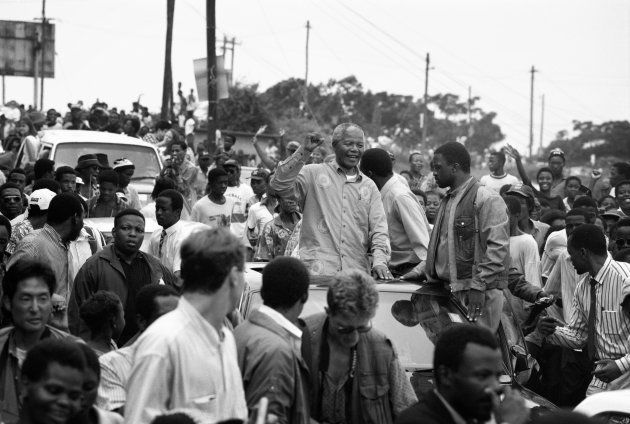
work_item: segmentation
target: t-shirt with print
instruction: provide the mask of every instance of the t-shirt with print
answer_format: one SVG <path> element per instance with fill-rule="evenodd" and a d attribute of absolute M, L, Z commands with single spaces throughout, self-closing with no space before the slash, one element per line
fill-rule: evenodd
<path fill-rule="evenodd" d="M 208 196 L 205 196 L 197 201 L 193 207 L 191 213 L 191 220 L 205 224 L 212 228 L 223 227 L 229 227 L 234 206 L 234 201 L 230 198 L 226 198 L 225 204 L 218 204 L 210 200 Z"/>
<path fill-rule="evenodd" d="M 251 186 L 245 184 L 241 184 L 238 186 L 228 187 L 224 195 L 226 198 L 230 198 L 234 201 L 234 206 L 231 217 L 231 223 L 230 227 L 233 234 L 234 234 L 240 239 L 245 236 L 247 213 L 247 203 L 250 198 L 254 196 Z"/>

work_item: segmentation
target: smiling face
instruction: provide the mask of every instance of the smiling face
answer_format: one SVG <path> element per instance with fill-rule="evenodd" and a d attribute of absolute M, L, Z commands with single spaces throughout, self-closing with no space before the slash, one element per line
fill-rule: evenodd
<path fill-rule="evenodd" d="M 349 127 L 346 130 L 342 139 L 335 142 L 333 146 L 337 162 L 340 167 L 346 170 L 351 170 L 357 167 L 364 151 L 365 147 L 364 135 L 362 130 L 357 127 Z"/>
<path fill-rule="evenodd" d="M 46 283 L 42 278 L 36 277 L 30 277 L 18 283 L 17 289 L 12 299 L 4 299 L 5 306 L 11 313 L 14 326 L 21 331 L 27 333 L 35 333 L 41 331 L 48 322 L 52 309 L 51 295 L 48 287 Z"/>
<path fill-rule="evenodd" d="M 416 174 L 420 174 L 424 166 L 424 161 L 421 154 L 413 154 L 410 160 L 410 169 L 412 173 Z"/>
<path fill-rule="evenodd" d="M 39 381 L 31 382 L 24 378 L 25 388 L 24 407 L 32 423 L 41 424 L 64 424 L 81 410 L 84 376 L 82 372 L 75 368 L 53 362 L 48 365 L 47 374 Z"/>
<path fill-rule="evenodd" d="M 630 210 L 630 184 L 621 184 L 617 189 L 615 193 L 617 202 L 619 206 L 622 210 Z"/>
<path fill-rule="evenodd" d="M 537 178 L 537 182 L 542 192 L 546 192 L 551 189 L 552 181 L 553 181 L 553 177 L 551 173 L 546 171 L 540 173 Z"/>

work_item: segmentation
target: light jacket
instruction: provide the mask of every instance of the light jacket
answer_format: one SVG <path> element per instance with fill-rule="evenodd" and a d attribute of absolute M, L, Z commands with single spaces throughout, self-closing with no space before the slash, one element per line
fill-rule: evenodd
<path fill-rule="evenodd" d="M 507 287 L 507 280 L 510 261 L 509 250 L 509 220 L 506 205 L 500 196 L 492 190 L 480 185 L 472 176 L 454 196 L 453 200 L 449 202 L 449 193 L 441 202 L 436 221 L 430 240 L 426 265 L 426 274 L 430 282 L 440 281 L 435 273 L 435 257 L 440 235 L 440 223 L 448 226 L 448 263 L 450 278 L 450 290 L 455 291 L 474 289 L 483 291 L 496 288 L 503 289 Z M 447 206 L 449 210 L 449 222 L 442 222 Z"/>
<path fill-rule="evenodd" d="M 299 339 L 291 335 L 271 318 L 256 309 L 249 317 L 247 321 L 237 327 L 234 333 L 238 354 L 238 361 L 243 377 L 243 381 L 248 409 L 251 411 L 262 397 L 267 397 L 269 401 L 268 412 L 277 416 L 280 423 L 305 424 L 310 423 L 308 388 L 308 369 L 302 357 L 299 346 Z"/>

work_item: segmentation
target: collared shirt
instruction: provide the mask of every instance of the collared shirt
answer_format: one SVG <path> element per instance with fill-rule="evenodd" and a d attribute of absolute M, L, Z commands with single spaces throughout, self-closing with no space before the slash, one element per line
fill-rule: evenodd
<path fill-rule="evenodd" d="M 440 400 L 449 413 L 452 419 L 455 424 L 467 424 L 467 422 L 450 404 L 439 392 L 437 389 L 434 389 L 434 392 L 439 400 Z"/>
<path fill-rule="evenodd" d="M 449 265 L 449 253 L 448 239 L 450 215 L 451 214 L 452 204 L 459 193 L 463 188 L 467 186 L 470 181 L 473 177 L 470 177 L 467 181 L 463 183 L 455 189 L 450 189 L 447 193 L 443 201 L 446 202 L 444 208 L 444 212 L 441 225 L 436 221 L 433 228 L 437 228 L 439 224 L 440 231 L 437 249 L 435 259 L 435 270 L 438 278 L 444 281 L 451 281 Z"/>
<path fill-rule="evenodd" d="M 280 326 L 286 330 L 292 335 L 301 341 L 302 331 L 298 327 L 277 311 L 265 305 L 261 305 L 258 310 L 272 319 Z"/>
<path fill-rule="evenodd" d="M 270 186 L 284 197 L 296 195 L 299 201 L 300 209 L 304 214 L 300 237 L 300 258 L 314 274 L 332 275 L 342 270 L 358 269 L 369 271 L 368 253 L 372 254 L 373 266 L 381 265 L 386 266 L 390 257 L 389 238 L 386 219 L 379 191 L 373 181 L 365 176 L 357 170 L 357 178 L 355 182 L 348 182 L 345 173 L 337 163 L 312 164 L 304 166 L 305 149 L 302 145 L 291 157 L 279 164 L 270 182 Z"/>
<path fill-rule="evenodd" d="M 99 357 L 101 372 L 100 380 L 96 405 L 100 408 L 111 411 L 118 409 L 124 406 L 126 402 L 126 388 L 133 365 L 133 358 L 135 350 L 135 345 L 130 345 L 114 351 L 109 352 Z"/>
<path fill-rule="evenodd" d="M 198 410 L 206 416 L 205 422 L 216 422 L 231 419 L 247 420 L 248 415 L 241 375 L 237 360 L 236 346 L 233 334 L 225 326 L 218 332 L 183 296 L 180 300 L 177 308 L 156 320 L 140 337 L 136 343 L 133 365 L 127 388 L 127 398 L 124 422 L 136 424 L 149 424 L 155 417 L 173 409 L 182 408 Z"/>
<path fill-rule="evenodd" d="M 270 260 L 276 257 L 285 255 L 286 249 L 288 242 L 296 228 L 297 222 L 293 229 L 286 227 L 280 216 L 278 216 L 264 226 L 262 233 L 259 238 L 256 258 Z"/>
<path fill-rule="evenodd" d="M 621 305 L 624 287 L 630 284 L 630 264 L 614 261 L 609 254 L 605 263 L 594 278 L 596 282 L 596 329 L 597 339 L 595 344 L 597 358 L 602 359 L 613 359 L 622 373 L 630 371 L 630 320 L 623 311 Z M 588 274 L 578 283 L 573 300 L 573 313 L 567 327 L 557 327 L 554 333 L 546 338 L 551 343 L 575 349 L 583 348 L 587 345 L 588 329 L 588 320 L 590 309 L 590 278 Z M 595 377 L 590 383 L 590 390 L 606 390 L 607 384 Z"/>
<path fill-rule="evenodd" d="M 533 224 L 533 230 L 530 234 L 535 240 L 537 244 L 539 250 L 542 248 L 545 242 L 545 237 L 550 227 L 548 224 L 538 221 L 533 220 L 529 219 L 530 223 Z"/>
<path fill-rule="evenodd" d="M 381 195 L 384 209 L 387 219 L 391 249 L 391 257 L 390 266 L 397 266 L 405 264 L 418 264 L 426 259 L 430 235 L 429 225 L 424 211 L 411 191 L 406 185 L 392 176 L 381 189 Z"/>
<path fill-rule="evenodd" d="M 565 323 L 569 323 L 574 311 L 574 293 L 581 278 L 585 278 L 585 275 L 579 275 L 572 264 L 570 256 L 565 248 L 559 255 L 550 273 L 545 285 L 545 292 L 558 297 L 562 299 L 562 306 L 561 308 L 554 304 L 549 310 L 554 312 L 554 317 L 559 318 Z"/>
<path fill-rule="evenodd" d="M 14 253 L 18 243 L 28 234 L 35 230 L 34 229 L 30 220 L 26 219 L 12 228 L 10 240 L 6 248 L 6 252 L 10 255 Z"/>
<path fill-rule="evenodd" d="M 204 224 L 193 222 L 185 222 L 181 220 L 165 230 L 166 234 L 163 241 L 160 256 L 160 241 L 163 229 L 160 228 L 154 231 L 150 238 L 148 248 L 146 252 L 160 259 L 163 265 L 173 273 L 181 271 L 181 260 L 180 251 L 181 245 L 186 238 L 197 231 L 211 228 Z"/>

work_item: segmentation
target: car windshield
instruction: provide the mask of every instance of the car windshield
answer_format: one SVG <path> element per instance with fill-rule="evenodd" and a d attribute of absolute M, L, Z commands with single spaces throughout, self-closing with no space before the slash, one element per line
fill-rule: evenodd
<path fill-rule="evenodd" d="M 408 370 L 428 370 L 433 368 L 433 353 L 437 335 L 446 327 L 457 322 L 463 322 L 464 318 L 448 299 L 448 297 L 406 292 L 388 291 L 379 291 L 379 305 L 375 316 L 372 322 L 373 327 L 385 334 L 393 341 L 402 364 Z M 309 298 L 305 306 L 301 317 L 323 312 L 326 305 L 326 298 L 327 288 L 312 286 L 309 292 Z M 252 294 L 248 311 L 258 308 L 262 302 L 259 291 Z"/>
<path fill-rule="evenodd" d="M 56 167 L 65 166 L 75 167 L 77 163 L 77 158 L 85 154 L 89 154 L 102 153 L 107 155 L 110 167 L 116 159 L 123 158 L 129 159 L 135 166 L 135 172 L 132 179 L 136 180 L 148 178 L 154 179 L 159 175 L 160 171 L 159 158 L 153 149 L 147 146 L 142 146 L 119 143 L 94 143 L 71 142 L 67 143 L 60 143 L 57 147 L 55 151 L 53 160 L 55 161 Z"/>

